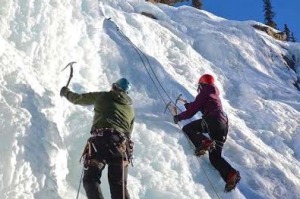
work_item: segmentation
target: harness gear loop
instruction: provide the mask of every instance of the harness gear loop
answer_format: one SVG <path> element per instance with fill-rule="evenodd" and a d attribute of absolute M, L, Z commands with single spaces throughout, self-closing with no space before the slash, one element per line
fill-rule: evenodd
<path fill-rule="evenodd" d="M 90 166 L 99 167 L 97 168 L 102 169 L 105 165 L 105 161 L 101 162 L 95 159 L 89 159 L 92 155 L 92 148 L 96 153 L 97 151 L 97 150 L 94 144 L 94 143 L 91 142 L 90 139 L 89 139 L 82 153 L 80 160 L 80 162 L 83 162 L 84 166 L 85 167 Z"/>
<path fill-rule="evenodd" d="M 134 142 L 130 139 L 128 139 L 126 143 L 126 150 L 129 163 L 130 162 L 133 168 L 134 165 L 133 164 L 133 157 L 134 159 L 133 154 Z"/>
<path fill-rule="evenodd" d="M 89 140 L 88 140 L 85 146 L 81 156 L 79 162 L 85 161 L 87 154 L 90 158 L 91 156 L 91 144 Z"/>

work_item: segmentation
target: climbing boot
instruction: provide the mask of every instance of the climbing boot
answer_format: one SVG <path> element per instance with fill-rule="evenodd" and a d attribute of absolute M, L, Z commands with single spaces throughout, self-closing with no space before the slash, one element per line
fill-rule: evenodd
<path fill-rule="evenodd" d="M 237 184 L 241 179 L 241 177 L 239 171 L 233 170 L 232 170 L 228 173 L 227 178 L 227 179 L 225 187 L 224 192 L 229 192 L 233 190 L 233 188 L 234 190 Z"/>

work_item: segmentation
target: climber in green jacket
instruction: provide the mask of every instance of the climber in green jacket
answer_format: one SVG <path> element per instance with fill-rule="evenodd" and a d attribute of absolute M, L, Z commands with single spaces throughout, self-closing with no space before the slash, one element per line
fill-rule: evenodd
<path fill-rule="evenodd" d="M 131 85 L 126 78 L 122 78 L 112 84 L 111 91 L 93 92 L 78 94 L 71 91 L 66 87 L 62 87 L 59 95 L 66 97 L 71 103 L 81 105 L 94 105 L 94 112 L 93 123 L 90 131 L 91 135 L 83 152 L 82 157 L 85 169 L 83 179 L 83 183 L 88 199 L 104 199 L 100 186 L 101 181 L 100 180 L 102 172 L 106 165 L 108 165 L 108 179 L 110 187 L 111 197 L 113 199 L 130 199 L 127 188 L 127 183 L 128 165 L 132 158 L 133 148 L 133 143 L 131 139 L 135 115 L 132 105 L 132 100 L 128 95 Z"/>

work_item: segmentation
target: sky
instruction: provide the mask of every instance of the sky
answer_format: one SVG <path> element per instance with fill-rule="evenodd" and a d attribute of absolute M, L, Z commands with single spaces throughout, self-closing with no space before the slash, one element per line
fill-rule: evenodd
<path fill-rule="evenodd" d="M 62 0 L 58 1 L 14 1 L 1 1 L 0 14 L 0 115 L 0 199 L 69 199 L 74 198 L 85 199 L 85 193 L 80 180 L 82 169 L 79 159 L 88 138 L 93 116 L 93 106 L 85 107 L 71 104 L 59 95 L 60 88 L 66 84 L 70 74 L 68 70 L 61 71 L 70 62 L 75 60 L 74 73 L 69 88 L 78 93 L 110 90 L 112 83 L 121 77 L 125 77 L 134 85 L 130 94 L 133 100 L 136 118 L 132 139 L 134 143 L 134 167 L 129 168 L 128 186 L 129 192 L 133 199 L 218 199 L 299 199 L 300 185 L 300 93 L 293 84 L 300 78 L 300 44 L 278 41 L 259 31 L 252 28 L 253 21 L 231 21 L 208 12 L 188 7 L 177 8 L 159 4 L 155 5 L 139 0 L 102 0 L 97 3 L 91 0 L 79 1 Z M 164 110 L 166 103 L 175 100 L 180 93 L 188 102 L 195 98 L 197 80 L 204 73 L 212 74 L 220 91 L 224 109 L 229 117 L 229 134 L 223 150 L 223 155 L 234 168 L 240 171 L 242 179 L 235 190 L 229 193 L 223 193 L 225 184 L 217 172 L 210 164 L 207 155 L 197 159 L 193 154 L 194 149 L 181 130 L 182 126 L 193 120 L 202 117 L 200 112 L 189 120 L 174 124 L 170 113 Z M 106 169 L 101 184 L 105 198 L 110 198 Z M 290 69 L 281 56 L 295 57 L 296 72 Z M 138 13 L 147 12 L 153 14 L 157 21 Z M 183 104 L 178 104 L 180 111 L 184 109 Z"/>
<path fill-rule="evenodd" d="M 212 0 L 208 0 L 202 2 L 206 5 L 204 5 L 204 9 L 215 14 L 219 16 L 225 17 L 227 19 L 243 21 L 244 20 L 253 20 L 258 21 L 264 23 L 263 0 L 241 0 L 243 1 L 238 0 L 224 1 Z M 299 11 L 300 5 L 300 1 L 296 0 L 285 1 L 279 0 L 272 0 L 271 2 L 273 10 L 275 14 L 274 20 L 277 24 L 278 29 L 282 31 L 284 28 L 284 24 L 287 24 L 289 28 L 293 33 L 298 42 L 300 38 L 300 15 Z"/>
<path fill-rule="evenodd" d="M 212 13 L 218 16 L 224 17 L 224 18 L 232 20 L 244 21 L 249 20 L 253 20 L 258 21 L 264 23 L 263 0 L 232 0 L 228 1 L 210 0 L 203 0 L 203 9 Z M 278 29 L 282 31 L 284 28 L 284 24 L 287 24 L 289 28 L 293 33 L 298 42 L 300 39 L 300 15 L 299 11 L 300 5 L 300 1 L 296 0 L 283 1 L 281 0 L 272 0 L 271 2 L 273 10 L 275 14 L 274 20 L 277 24 Z"/>

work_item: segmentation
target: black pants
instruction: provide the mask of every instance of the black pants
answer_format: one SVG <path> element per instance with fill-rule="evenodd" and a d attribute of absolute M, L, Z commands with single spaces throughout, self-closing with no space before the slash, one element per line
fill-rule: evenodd
<path fill-rule="evenodd" d="M 229 163 L 221 156 L 222 152 L 222 148 L 227 136 L 228 130 L 228 126 L 227 122 L 222 121 L 214 119 L 206 119 L 205 122 L 201 119 L 193 121 L 192 122 L 186 125 L 182 129 L 194 145 L 196 149 L 197 148 L 200 147 L 202 140 L 207 139 L 207 137 L 202 133 L 209 133 L 210 138 L 216 141 L 217 147 L 216 145 L 216 149 L 209 152 L 209 159 L 214 168 L 218 170 L 223 180 L 226 182 L 227 176 L 229 172 L 229 171 L 233 169 Z"/>
<path fill-rule="evenodd" d="M 102 167 L 87 165 L 84 172 L 83 181 L 83 185 L 87 195 L 88 199 L 104 199 L 100 186 L 102 173 L 106 165 L 108 165 L 108 180 L 110 188 L 111 199 L 130 199 L 127 188 L 128 165 L 124 158 L 126 155 L 120 151 L 118 146 L 115 143 L 110 134 L 104 134 L 104 136 L 99 136 L 88 139 L 93 144 L 92 149 L 92 155 L 88 158 L 91 160 L 96 160 L 103 163 Z M 97 149 L 94 152 L 94 146 Z"/>

